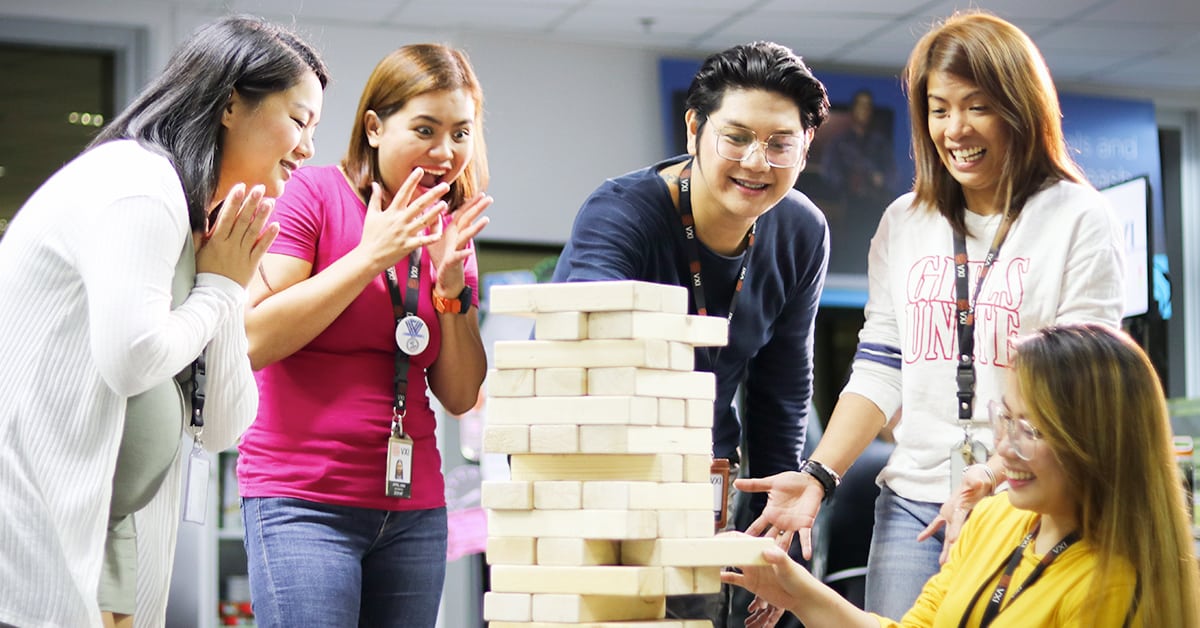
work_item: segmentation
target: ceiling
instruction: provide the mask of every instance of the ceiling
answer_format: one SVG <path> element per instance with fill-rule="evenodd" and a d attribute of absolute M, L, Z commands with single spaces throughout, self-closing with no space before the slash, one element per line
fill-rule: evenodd
<path fill-rule="evenodd" d="M 1017 24 L 1031 36 L 1043 52 L 1057 83 L 1121 88 L 1126 91 L 1145 89 L 1188 95 L 1200 95 L 1200 0 L 507 0 L 171 0 L 177 4 L 210 7 L 216 5 L 249 12 L 401 26 L 529 35 L 556 40 L 638 46 L 701 55 L 755 39 L 773 40 L 792 47 L 817 69 L 876 69 L 884 73 L 899 70 L 917 38 L 938 18 L 970 6 L 981 6 Z"/>

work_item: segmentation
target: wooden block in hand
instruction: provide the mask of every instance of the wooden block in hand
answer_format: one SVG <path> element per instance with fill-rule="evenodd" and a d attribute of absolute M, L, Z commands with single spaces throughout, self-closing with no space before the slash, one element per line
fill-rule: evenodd
<path fill-rule="evenodd" d="M 764 565 L 763 552 L 775 543 L 770 539 L 739 534 L 724 534 L 705 538 L 662 538 L 651 540 L 630 540 L 621 543 L 621 563 L 629 565 L 697 566 L 715 566 Z M 711 531 L 711 512 L 708 527 Z"/>
<path fill-rule="evenodd" d="M 537 593 L 532 595 L 532 621 L 561 622 L 577 624 L 586 622 L 655 619 L 665 619 L 665 597 L 661 596 L 648 597 L 572 594 Z"/>
<path fill-rule="evenodd" d="M 687 314 L 689 298 L 687 289 L 681 286 L 629 280 L 609 281 L 511 285 L 499 285 L 492 287 L 489 297 L 489 312 L 522 315 L 536 314 L 546 312 L 565 312 L 625 311 L 630 310 Z"/>
<path fill-rule="evenodd" d="M 728 320 L 722 317 L 628 311 L 618 312 L 601 312 L 588 314 L 588 337 L 596 339 L 607 338 L 640 338 L 676 341 L 693 346 L 711 347 L 726 346 L 728 338 Z"/>

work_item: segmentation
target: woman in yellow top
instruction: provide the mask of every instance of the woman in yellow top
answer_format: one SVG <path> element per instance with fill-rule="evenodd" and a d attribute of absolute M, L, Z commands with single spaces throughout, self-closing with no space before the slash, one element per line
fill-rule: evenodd
<path fill-rule="evenodd" d="M 776 548 L 763 552 L 768 564 L 722 574 L 723 581 L 745 587 L 758 595 L 747 627 L 761 626 L 766 602 L 792 611 L 809 626 L 1115 626 L 1200 626 L 1200 578 L 1170 441 L 1170 429 L 1162 388 L 1146 355 L 1125 334 L 1096 325 L 1046 327 L 1020 343 L 1002 398 L 989 406 L 997 448 L 1005 466 L 1009 490 L 979 502 L 940 572 L 928 581 L 916 603 L 899 622 L 869 614 L 851 605 Z"/>

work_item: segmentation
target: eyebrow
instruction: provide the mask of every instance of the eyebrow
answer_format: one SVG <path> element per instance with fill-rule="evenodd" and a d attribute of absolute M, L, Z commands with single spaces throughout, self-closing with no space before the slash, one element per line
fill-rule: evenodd
<path fill-rule="evenodd" d="M 802 135 L 803 131 L 802 129 L 799 131 L 787 129 L 776 129 L 768 135 L 783 135 L 798 136 Z M 747 125 L 735 120 L 726 120 L 723 126 L 731 126 L 750 131 L 754 131 Z"/>
<path fill-rule="evenodd" d="M 972 99 L 985 96 L 982 90 L 977 89 L 958 99 L 961 101 L 968 101 Z M 943 102 L 950 102 L 949 98 L 937 95 L 927 91 L 927 100 L 935 100 Z"/>
<path fill-rule="evenodd" d="M 414 120 L 424 120 L 437 125 L 442 125 L 443 123 L 440 119 L 426 114 L 420 114 L 414 117 Z M 453 124 L 453 126 L 463 126 L 472 124 L 473 120 L 469 119 L 465 119 Z"/>

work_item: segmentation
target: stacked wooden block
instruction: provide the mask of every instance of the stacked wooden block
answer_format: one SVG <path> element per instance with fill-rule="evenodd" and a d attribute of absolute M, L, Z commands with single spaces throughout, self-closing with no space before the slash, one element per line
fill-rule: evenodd
<path fill-rule="evenodd" d="M 496 342 L 488 385 L 487 423 L 483 445 L 486 452 L 510 454 L 511 480 L 484 482 L 482 501 L 488 512 L 487 560 L 491 567 L 491 590 L 485 594 L 484 616 L 493 628 L 528 626 L 659 627 L 710 628 L 710 621 L 665 620 L 665 595 L 719 592 L 719 570 L 724 565 L 760 563 L 767 539 L 714 536 L 714 491 L 710 478 L 715 381 L 711 373 L 694 372 L 694 346 L 724 346 L 728 333 L 725 319 L 687 315 L 687 291 L 681 287 L 630 281 L 498 286 L 490 294 L 490 313 L 535 315 L 535 340 Z"/>

